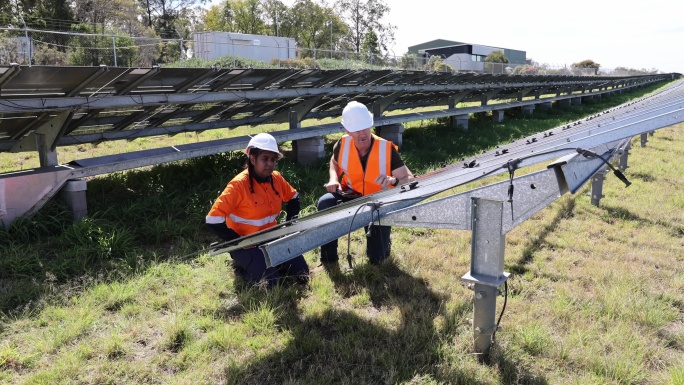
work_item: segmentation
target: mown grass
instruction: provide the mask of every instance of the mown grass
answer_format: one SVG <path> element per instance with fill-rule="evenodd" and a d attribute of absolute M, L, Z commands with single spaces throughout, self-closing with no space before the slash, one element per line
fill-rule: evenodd
<path fill-rule="evenodd" d="M 411 228 L 393 229 L 392 261 L 377 267 L 365 263 L 363 232 L 351 233 L 351 250 L 357 264 L 353 271 L 327 273 L 319 268 L 316 250 L 304 255 L 314 270 L 309 288 L 281 287 L 271 291 L 246 286 L 234 277 L 228 256 L 189 255 L 214 240 L 201 226 L 206 211 L 227 181 L 240 170 L 245 157 L 235 152 L 95 178 L 88 183 L 89 219 L 73 223 L 59 201 L 52 202 L 35 217 L 19 221 L 7 231 L 0 231 L 0 334 L 0 383 L 55 384 L 92 383 L 248 384 L 252 383 L 317 384 L 350 383 L 473 384 L 684 384 L 684 192 L 684 170 L 679 162 L 684 154 L 684 124 L 658 130 L 644 149 L 635 138 L 626 175 L 634 184 L 628 188 L 609 176 L 599 208 L 590 204 L 587 187 L 573 196 L 565 196 L 506 235 L 506 271 L 510 271 L 508 303 L 489 364 L 481 364 L 472 353 L 472 294 L 458 279 L 470 269 L 470 235 L 466 232 Z M 419 175 L 503 143 L 600 111 L 652 89 L 567 109 L 537 110 L 532 117 L 510 117 L 498 126 L 485 116 L 473 120 L 467 133 L 425 121 L 408 125 L 401 150 L 410 168 Z M 326 174 L 325 160 L 306 168 L 285 159 L 278 167 L 302 194 L 304 212 L 312 212 Z"/>

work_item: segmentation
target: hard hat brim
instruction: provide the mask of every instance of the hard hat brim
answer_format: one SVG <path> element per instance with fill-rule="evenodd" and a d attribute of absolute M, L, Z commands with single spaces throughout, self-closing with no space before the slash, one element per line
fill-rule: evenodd
<path fill-rule="evenodd" d="M 245 154 L 249 156 L 249 152 L 252 147 L 255 147 L 261 149 L 262 151 L 266 151 L 275 153 L 277 154 L 279 159 L 280 159 L 284 156 L 281 152 L 277 151 L 277 152 L 270 149 L 267 149 L 256 146 L 248 146 L 244 151 Z"/>

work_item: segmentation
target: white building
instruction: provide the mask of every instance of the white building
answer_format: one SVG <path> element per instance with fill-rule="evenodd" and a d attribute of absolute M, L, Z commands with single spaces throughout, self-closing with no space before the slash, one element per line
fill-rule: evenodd
<path fill-rule="evenodd" d="M 253 59 L 267 62 L 273 59 L 285 59 L 296 58 L 296 42 L 293 38 L 225 32 L 206 31 L 193 33 L 193 56 L 200 59 L 209 60 L 223 56 L 235 56 Z"/>

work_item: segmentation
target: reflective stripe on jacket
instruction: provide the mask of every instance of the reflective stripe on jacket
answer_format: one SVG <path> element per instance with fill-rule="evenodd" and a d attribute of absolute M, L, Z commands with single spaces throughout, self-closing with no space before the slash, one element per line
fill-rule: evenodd
<path fill-rule="evenodd" d="M 340 140 L 340 149 L 337 161 L 339 167 L 338 176 L 341 176 L 340 183 L 344 188 L 358 192 L 364 195 L 372 194 L 381 190 L 381 186 L 375 183 L 375 179 L 380 175 L 391 176 L 391 164 L 392 146 L 397 147 L 390 141 L 385 140 L 373 134 L 374 140 L 367 159 L 365 173 L 362 167 L 361 162 L 352 137 L 348 135 L 344 135 Z"/>
<path fill-rule="evenodd" d="M 227 226 L 235 231 L 242 237 L 276 225 L 276 219 L 282 208 L 282 201 L 287 202 L 297 197 L 298 193 L 282 176 L 279 172 L 274 171 L 272 175 L 273 181 L 273 188 L 270 181 L 261 184 L 254 179 L 252 185 L 255 193 L 250 192 L 249 174 L 246 169 L 230 181 L 222 193 L 214 203 L 206 218 L 206 223 L 216 224 L 225 222 Z M 274 191 L 274 187 L 278 192 L 280 196 Z"/>

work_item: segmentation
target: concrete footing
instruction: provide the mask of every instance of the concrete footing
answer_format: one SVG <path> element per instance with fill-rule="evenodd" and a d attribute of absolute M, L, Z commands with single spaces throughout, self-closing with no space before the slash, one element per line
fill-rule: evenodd
<path fill-rule="evenodd" d="M 293 141 L 293 149 L 298 163 L 305 165 L 317 162 L 319 160 L 325 157 L 325 151 L 324 147 L 325 141 L 323 137 L 313 137 L 315 138 L 310 138 Z"/>
<path fill-rule="evenodd" d="M 405 129 L 402 123 L 382 126 L 375 127 L 376 136 L 377 135 L 384 139 L 392 142 L 399 147 L 403 146 L 402 145 L 403 139 L 403 133 L 405 130 Z"/>
<path fill-rule="evenodd" d="M 533 105 L 529 105 L 527 106 L 523 106 L 521 107 L 521 111 L 523 115 L 532 115 L 535 108 L 535 106 Z"/>
<path fill-rule="evenodd" d="M 492 113 L 492 121 L 495 123 L 502 123 L 504 119 L 504 110 L 493 110 Z"/>
<path fill-rule="evenodd" d="M 81 220 L 87 216 L 87 203 L 86 196 L 87 184 L 85 180 L 68 180 L 59 193 L 60 198 L 64 201 L 71 212 L 74 220 Z"/>
<path fill-rule="evenodd" d="M 558 100 L 558 105 L 562 107 L 570 107 L 572 104 L 570 99 L 560 99 L 562 100 Z"/>
<path fill-rule="evenodd" d="M 467 131 L 468 129 L 468 123 L 470 119 L 470 116 L 466 114 L 467 115 L 461 115 L 451 116 L 451 127 L 454 128 L 459 128 L 463 131 Z"/>

